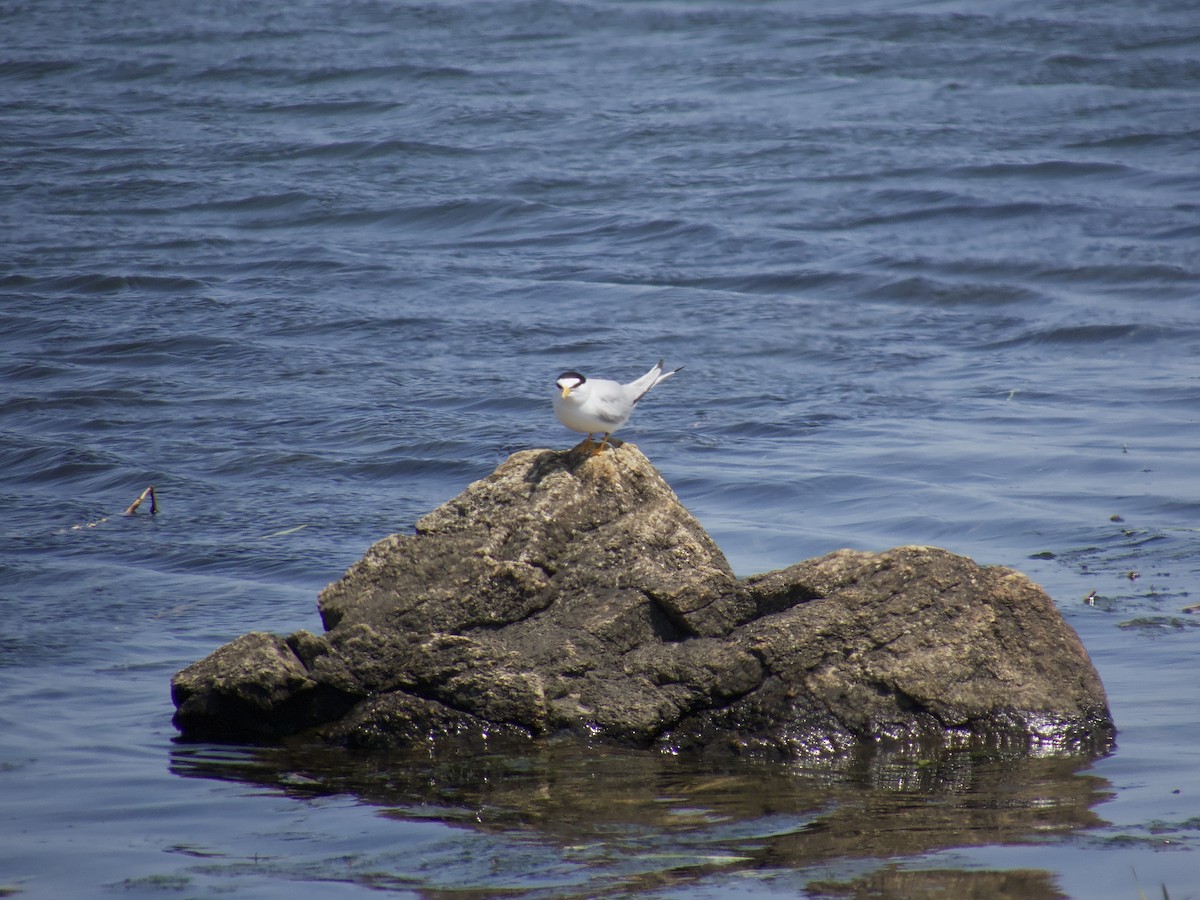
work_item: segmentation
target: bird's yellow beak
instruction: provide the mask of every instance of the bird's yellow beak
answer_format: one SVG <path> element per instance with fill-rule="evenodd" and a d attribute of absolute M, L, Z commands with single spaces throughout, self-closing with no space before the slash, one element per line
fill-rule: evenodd
<path fill-rule="evenodd" d="M 573 388 L 574 387 L 569 385 L 562 388 L 562 397 L 563 399 L 567 398 Z"/>

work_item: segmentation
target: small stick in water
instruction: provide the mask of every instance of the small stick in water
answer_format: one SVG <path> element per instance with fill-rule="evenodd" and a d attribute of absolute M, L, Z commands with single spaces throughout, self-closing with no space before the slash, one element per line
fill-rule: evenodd
<path fill-rule="evenodd" d="M 135 514 L 138 508 L 148 496 L 150 500 L 150 515 L 157 515 L 157 510 L 154 487 L 149 485 L 141 494 L 122 514 L 127 516 Z"/>

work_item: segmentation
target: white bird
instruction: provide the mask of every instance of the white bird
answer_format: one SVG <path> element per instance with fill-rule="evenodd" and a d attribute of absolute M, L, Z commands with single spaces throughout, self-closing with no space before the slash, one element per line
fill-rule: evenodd
<path fill-rule="evenodd" d="M 554 411 L 559 421 L 569 429 L 586 434 L 589 442 L 595 433 L 604 433 L 596 452 L 601 452 L 610 436 L 628 421 L 635 405 L 649 390 L 681 370 L 682 366 L 670 372 L 663 373 L 663 362 L 661 359 L 649 372 L 631 383 L 625 384 L 605 379 L 589 379 L 577 371 L 565 371 L 556 380 L 557 392 L 554 399 Z"/>

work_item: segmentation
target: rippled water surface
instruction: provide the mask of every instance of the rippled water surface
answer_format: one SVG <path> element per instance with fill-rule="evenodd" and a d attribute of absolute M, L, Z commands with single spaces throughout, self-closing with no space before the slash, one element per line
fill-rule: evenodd
<path fill-rule="evenodd" d="M 1200 847 L 1200 566 L 1200 20 L 1189 2 L 1097 3 L 336 2 L 171 4 L 42 1 L 0 7 L 0 890 L 31 897 L 560 896 L 1200 896 Z M 1115 754 L 1092 763 L 961 764 L 925 773 L 881 760 L 853 771 L 695 766 L 686 760 L 618 754 L 359 759 L 302 748 L 273 752 L 172 742 L 171 673 L 248 630 L 319 629 L 314 596 L 382 535 L 401 529 L 521 448 L 572 444 L 549 410 L 552 379 L 566 368 L 631 379 L 660 357 L 687 369 L 648 398 L 622 436 L 646 452 L 744 575 L 841 548 L 931 544 L 1028 572 L 1050 590 L 1103 676 L 1120 733 Z M 151 483 L 160 513 L 120 514 Z"/>

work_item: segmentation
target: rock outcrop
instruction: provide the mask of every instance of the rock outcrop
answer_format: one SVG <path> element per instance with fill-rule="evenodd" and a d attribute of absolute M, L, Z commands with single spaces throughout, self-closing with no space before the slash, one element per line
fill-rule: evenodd
<path fill-rule="evenodd" d="M 716 545 L 639 450 L 628 443 L 594 457 L 585 451 L 523 451 L 417 523 L 414 534 L 385 537 L 318 599 L 326 634 L 245 635 L 174 676 L 175 723 L 186 738 L 262 740 L 307 730 L 348 745 L 385 746 L 419 741 L 476 742 L 506 736 L 521 740 L 572 732 L 595 739 L 678 750 L 802 756 L 882 742 L 927 748 L 963 745 L 1035 752 L 1098 753 L 1108 748 L 1114 732 L 1102 685 L 1082 645 L 1043 590 L 1015 570 L 984 566 L 937 548 L 904 547 L 877 554 L 845 550 L 739 581 Z"/>

